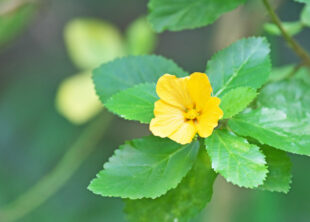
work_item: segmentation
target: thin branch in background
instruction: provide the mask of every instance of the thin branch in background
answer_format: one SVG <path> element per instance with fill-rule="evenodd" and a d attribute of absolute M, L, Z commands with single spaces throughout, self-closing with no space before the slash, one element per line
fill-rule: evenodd
<path fill-rule="evenodd" d="M 282 35 L 287 42 L 292 48 L 295 52 L 302 60 L 304 65 L 309 66 L 310 66 L 310 56 L 307 51 L 303 49 L 299 43 L 291 36 L 287 33 L 283 26 L 281 21 L 271 6 L 268 0 L 262 0 L 267 10 L 270 15 L 272 20 L 275 24 L 280 30 L 282 34 Z"/>
<path fill-rule="evenodd" d="M 108 127 L 111 120 L 113 117 L 105 112 L 92 122 L 82 133 L 75 142 L 68 150 L 63 157 L 51 172 L 46 175 L 27 191 L 12 202 L 6 206 L 0 209 L 0 222 L 13 222 L 22 218 L 37 208 L 44 203 L 59 190 L 62 188 L 97 146 Z"/>

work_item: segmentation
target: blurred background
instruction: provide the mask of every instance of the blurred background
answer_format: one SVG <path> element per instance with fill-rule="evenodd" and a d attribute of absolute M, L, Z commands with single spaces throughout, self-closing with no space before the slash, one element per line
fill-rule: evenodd
<path fill-rule="evenodd" d="M 153 33 L 144 17 L 147 13 L 147 0 L 41 0 L 0 0 L 0 206 L 16 218 L 31 208 L 35 209 L 16 221 L 25 222 L 125 222 L 122 200 L 115 198 L 105 198 L 95 195 L 86 189 L 89 183 L 118 146 L 126 140 L 149 134 L 147 127 L 136 123 L 120 119 L 104 111 L 93 92 L 90 75 L 90 70 L 102 63 L 118 57 L 134 54 L 156 53 L 172 59 L 189 72 L 205 70 L 206 62 L 216 51 L 243 37 L 253 35 L 266 35 L 272 44 L 272 59 L 274 67 L 293 63 L 299 60 L 280 37 L 267 34 L 263 29 L 263 24 L 268 18 L 260 1 L 252 0 L 244 6 L 226 14 L 214 24 L 200 29 L 178 32 Z M 310 161 L 306 157 L 291 155 L 293 163 L 293 178 L 292 189 L 287 195 L 275 193 L 242 189 L 227 183 L 220 176 L 215 183 L 213 200 L 207 207 L 194 221 L 213 222 L 296 222 L 308 222 L 310 217 L 310 178 L 307 173 L 310 168 Z M 289 0 L 274 2 L 280 16 L 285 22 L 298 20 L 302 5 Z M 310 30 L 305 30 L 295 37 L 310 51 Z M 22 198 L 27 200 L 25 205 L 12 201 L 32 188 L 38 182 L 44 185 Z M 98 120 L 98 114 L 102 124 L 98 126 L 98 136 L 93 137 L 87 132 Z"/>

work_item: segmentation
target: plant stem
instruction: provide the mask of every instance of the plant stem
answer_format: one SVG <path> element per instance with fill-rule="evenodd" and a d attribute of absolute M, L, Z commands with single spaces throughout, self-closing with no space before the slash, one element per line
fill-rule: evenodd
<path fill-rule="evenodd" d="M 112 118 L 110 114 L 104 112 L 87 127 L 78 138 L 75 143 L 71 146 L 53 170 L 42 178 L 27 191 L 12 202 L 0 210 L 0 222 L 12 222 L 22 218 L 45 202 L 61 188 L 67 182 L 80 166 L 83 162 L 91 153 L 100 141 Z"/>
<path fill-rule="evenodd" d="M 263 2 L 267 10 L 270 15 L 272 20 L 275 24 L 280 30 L 282 34 L 282 35 L 287 42 L 289 46 L 293 47 L 292 48 L 295 52 L 302 60 L 305 65 L 310 66 L 310 55 L 301 47 L 299 43 L 292 38 L 286 31 L 283 26 L 281 21 L 271 6 L 268 0 L 263 0 Z"/>

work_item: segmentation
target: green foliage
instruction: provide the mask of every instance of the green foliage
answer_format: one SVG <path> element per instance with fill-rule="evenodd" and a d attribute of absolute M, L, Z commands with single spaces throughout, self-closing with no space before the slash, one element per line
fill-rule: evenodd
<path fill-rule="evenodd" d="M 276 82 L 268 85 L 262 89 L 260 94 L 258 98 L 258 105 L 271 108 L 275 108 L 283 111 L 292 119 L 298 121 L 309 118 L 310 112 L 310 89 L 308 85 L 299 80 L 283 80 L 285 81 Z"/>
<path fill-rule="evenodd" d="M 238 134 L 251 137 L 257 140 L 262 144 L 266 144 L 273 147 L 289 152 L 297 154 L 306 155 L 310 155 L 310 119 L 305 119 L 297 121 L 288 117 L 288 115 L 284 112 L 279 110 L 266 108 L 261 108 L 254 110 L 248 110 L 248 112 L 238 115 L 232 118 L 228 123 L 230 128 Z"/>
<path fill-rule="evenodd" d="M 239 137 L 232 133 L 225 130 L 216 130 L 209 138 L 205 139 L 206 148 L 212 162 L 212 168 L 217 172 L 221 174 L 226 180 L 242 187 L 252 188 L 262 184 L 266 176 L 268 171 L 266 165 L 265 158 L 263 154 L 256 145 L 252 145 L 247 142 L 244 138 Z"/>
<path fill-rule="evenodd" d="M 127 213 L 129 221 L 136 222 L 169 222 L 174 221 L 183 222 L 187 222 L 194 216 L 200 212 L 211 199 L 213 190 L 213 184 L 217 174 L 212 170 L 209 158 L 205 151 L 199 153 L 199 156 L 192 169 L 182 181 L 177 188 L 170 191 L 165 195 L 156 199 L 126 200 L 125 212 Z"/>
<path fill-rule="evenodd" d="M 102 63 L 104 63 L 124 55 L 124 49 L 122 37 L 118 29 L 113 25 L 107 22 L 101 20 L 88 18 L 80 18 L 71 21 L 66 25 L 64 33 L 65 41 L 67 46 L 68 52 L 76 66 L 83 70 L 88 69 L 94 68 Z"/>
<path fill-rule="evenodd" d="M 173 74 L 179 77 L 186 76 L 187 73 L 177 66 L 173 61 L 160 56 L 150 55 L 152 56 L 130 56 L 123 58 L 115 60 L 112 62 L 105 64 L 98 68 L 93 71 L 93 78 L 95 86 L 96 91 L 100 98 L 103 103 L 104 103 L 113 95 L 124 89 L 130 88 L 138 84 L 143 83 L 156 83 L 159 77 L 166 73 Z"/>
<path fill-rule="evenodd" d="M 303 25 L 310 27 L 310 0 L 307 5 L 306 5 L 302 11 L 301 16 L 301 21 Z"/>
<path fill-rule="evenodd" d="M 178 144 L 168 139 L 164 139 L 153 136 L 149 136 L 141 139 L 132 140 L 121 146 L 104 166 L 104 170 L 97 175 L 97 178 L 92 181 L 88 188 L 93 192 L 100 195 L 135 199 L 144 198 L 155 198 L 164 194 L 169 190 L 177 186 L 192 167 L 197 157 L 199 149 L 199 145 L 198 141 L 185 145 Z"/>
<path fill-rule="evenodd" d="M 141 17 L 132 23 L 128 28 L 126 32 L 126 49 L 128 54 L 131 55 L 138 55 L 151 53 L 154 50 L 157 40 L 156 34 L 155 34 L 150 25 L 145 17 Z"/>
<path fill-rule="evenodd" d="M 221 97 L 230 90 L 241 86 L 250 87 L 256 89 L 261 87 L 267 80 L 271 70 L 271 64 L 269 56 L 270 51 L 268 41 L 264 38 L 259 38 L 254 37 L 246 39 L 240 40 L 223 50 L 217 53 L 208 63 L 206 72 L 210 79 L 215 96 Z"/>
<path fill-rule="evenodd" d="M 282 22 L 283 27 L 288 34 L 292 36 L 293 36 L 300 33 L 303 29 L 303 23 L 299 22 L 301 21 L 296 21 L 294 22 Z M 265 31 L 266 31 L 270 34 L 278 36 L 281 36 L 282 34 L 280 30 L 275 24 L 271 23 L 266 23 L 264 26 Z"/>
<path fill-rule="evenodd" d="M 239 87 L 230 91 L 223 96 L 221 102 L 220 106 L 224 113 L 223 119 L 227 119 L 225 118 L 230 118 L 242 111 L 254 100 L 257 95 L 257 94 L 256 90 L 248 87 Z"/>
<path fill-rule="evenodd" d="M 166 30 L 177 31 L 185 29 L 191 29 L 204 26 L 213 23 L 219 16 L 228 11 L 232 10 L 241 4 L 242 4 L 247 0 L 220 0 L 222 1 L 214 0 L 150 0 L 148 7 L 150 11 L 149 18 L 150 21 L 153 25 L 156 31 L 160 32 Z"/>
<path fill-rule="evenodd" d="M 5 15 L 1 15 L 0 18 L 0 46 L 4 45 L 18 35 L 26 26 L 29 22 L 36 9 L 36 5 L 34 4 L 24 4 L 26 5 L 22 6 L 13 12 Z M 10 1 L 4 1 L 3 0 L 2 4 L 6 4 L 6 2 L 9 4 Z M 5 7 L 5 5 L 2 5 L 2 7 Z"/>
<path fill-rule="evenodd" d="M 264 182 L 264 184 L 258 187 L 258 189 L 270 191 L 275 192 L 279 192 L 288 193 L 289 190 L 292 177 L 291 172 L 292 164 L 289 157 L 286 152 L 279 150 L 271 148 L 273 147 L 264 146 L 263 149 L 264 154 L 265 154 L 268 167 L 268 173 L 267 178 Z"/>
<path fill-rule="evenodd" d="M 115 94 L 106 102 L 105 106 L 110 111 L 126 119 L 131 120 L 137 120 L 143 123 L 149 123 L 154 116 L 153 112 L 154 108 L 154 103 L 159 99 L 156 93 L 155 84 L 153 83 L 144 83 L 146 84 L 141 84 L 125 90 L 119 92 L 119 93 Z"/>

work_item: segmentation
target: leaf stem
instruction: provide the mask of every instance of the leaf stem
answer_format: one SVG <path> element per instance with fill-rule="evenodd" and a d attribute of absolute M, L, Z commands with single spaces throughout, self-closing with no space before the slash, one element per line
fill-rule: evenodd
<path fill-rule="evenodd" d="M 76 141 L 68 150 L 63 157 L 51 172 L 42 178 L 26 192 L 7 205 L 0 209 L 0 222 L 12 222 L 22 218 L 45 202 L 61 188 L 62 188 L 77 170 L 88 156 L 89 156 L 100 141 L 112 118 L 110 114 L 104 112 L 89 124 Z"/>
<path fill-rule="evenodd" d="M 281 21 L 271 6 L 268 0 L 262 0 L 272 20 L 275 24 L 280 30 L 282 34 L 282 35 L 288 44 L 302 60 L 304 65 L 309 66 L 310 66 L 310 56 L 307 51 L 305 51 L 297 41 L 291 36 L 287 33 L 283 26 Z"/>

